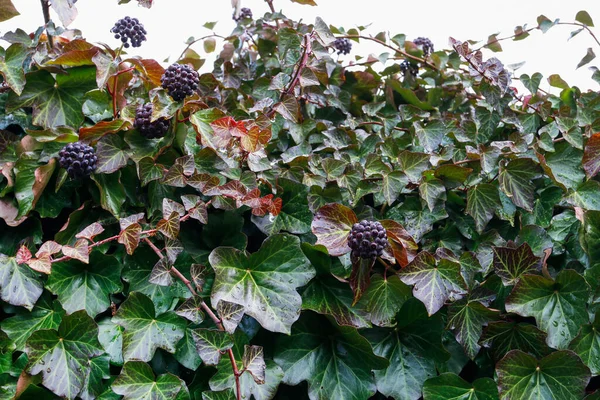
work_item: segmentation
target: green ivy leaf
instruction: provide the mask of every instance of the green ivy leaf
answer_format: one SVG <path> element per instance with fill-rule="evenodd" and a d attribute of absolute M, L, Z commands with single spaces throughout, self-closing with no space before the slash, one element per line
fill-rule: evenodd
<path fill-rule="evenodd" d="M 147 296 L 133 291 L 122 304 L 113 318 L 113 322 L 125 328 L 123 336 L 123 356 L 126 361 L 135 360 L 150 361 L 157 349 L 161 348 L 171 353 L 176 352 L 176 344 L 184 335 L 185 321 L 173 312 L 167 312 L 157 316 L 153 302 Z"/>
<path fill-rule="evenodd" d="M 110 174 L 118 170 L 126 165 L 128 159 L 127 154 L 124 148 L 125 145 L 121 137 L 115 134 L 108 135 L 99 140 L 96 147 L 97 163 L 97 168 L 94 173 L 101 173 Z"/>
<path fill-rule="evenodd" d="M 500 187 L 505 194 L 512 200 L 515 205 L 528 211 L 532 211 L 534 198 L 534 187 L 531 182 L 534 179 L 539 176 L 539 166 L 532 160 L 527 158 L 511 160 L 508 164 L 501 166 L 499 176 Z"/>
<path fill-rule="evenodd" d="M 493 217 L 494 213 L 501 207 L 500 199 L 497 187 L 491 184 L 479 184 L 469 189 L 467 193 L 467 202 L 466 213 L 472 216 L 475 221 L 477 232 L 482 233 L 488 223 Z"/>
<path fill-rule="evenodd" d="M 411 297 L 411 289 L 401 281 L 396 274 L 386 279 L 377 273 L 371 279 L 370 285 L 364 295 L 364 304 L 372 323 L 378 326 L 385 327 L 393 326 L 395 317 L 406 300 Z M 339 320 L 336 321 L 341 324 Z"/>
<path fill-rule="evenodd" d="M 562 270 L 554 280 L 542 276 L 532 275 L 523 275 L 506 300 L 506 310 L 523 316 L 535 318 L 539 328 L 548 334 L 547 342 L 550 347 L 561 349 L 567 348 L 568 344 L 578 333 L 580 326 L 588 322 L 588 315 L 586 309 L 586 304 L 589 293 L 589 288 L 584 278 L 573 270 Z"/>
<path fill-rule="evenodd" d="M 89 369 L 89 358 L 100 355 L 103 351 L 97 338 L 98 329 L 93 319 L 88 316 L 85 311 L 78 311 L 63 318 L 58 330 L 39 330 L 33 333 L 27 341 L 25 350 L 30 360 L 29 371 L 32 375 L 42 373 L 42 383 L 57 395 L 69 399 L 74 399 L 82 389 Z"/>
<path fill-rule="evenodd" d="M 65 313 L 58 301 L 52 301 L 47 291 L 46 294 L 41 296 L 35 305 L 31 312 L 19 312 L 14 316 L 5 319 L 1 322 L 0 327 L 8 336 L 14 344 L 17 350 L 23 351 L 26 340 L 35 332 L 40 330 L 57 329 Z"/>
<path fill-rule="evenodd" d="M 222 300 L 233 302 L 244 306 L 246 314 L 256 319 L 264 328 L 274 332 L 280 332 L 289 333 L 291 325 L 298 318 L 302 300 L 295 289 L 305 284 L 314 276 L 315 272 L 302 252 L 299 238 L 289 235 L 281 234 L 267 237 L 259 251 L 249 256 L 237 249 L 221 247 L 213 250 L 208 259 L 216 274 L 211 296 L 212 305 L 216 305 Z"/>
<path fill-rule="evenodd" d="M 11 45 L 5 51 L 0 49 L 0 72 L 4 78 L 4 80 L 15 93 L 19 96 L 21 95 L 26 83 L 23 64 L 29 54 L 29 50 L 23 44 L 15 43 Z M 5 4 L 0 4 L 0 11 L 4 8 Z M 3 19 L 1 16 L 0 20 Z"/>
<path fill-rule="evenodd" d="M 165 400 L 174 400 L 182 390 L 187 392 L 187 388 L 181 379 L 172 374 L 168 373 L 156 377 L 151 367 L 146 363 L 137 361 L 133 361 L 125 364 L 120 374 L 111 386 L 114 392 L 123 396 L 123 400 L 137 400 L 142 399 Z"/>
<path fill-rule="evenodd" d="M 569 349 L 573 351 L 581 358 L 584 363 L 590 370 L 593 376 L 600 375 L 600 318 L 596 317 L 593 324 L 582 325 L 578 335 L 573 339 L 569 345 Z"/>
<path fill-rule="evenodd" d="M 2 299 L 10 304 L 17 306 L 22 306 L 31 311 L 39 297 L 41 296 L 43 289 L 43 284 L 37 273 L 28 266 L 23 264 L 19 265 L 14 258 L 0 254 L 0 295 Z"/>
<path fill-rule="evenodd" d="M 94 67 L 78 67 L 70 68 L 68 74 L 57 74 L 55 79 L 50 72 L 43 70 L 32 72 L 26 75 L 27 82 L 23 91 L 19 96 L 10 92 L 7 104 L 7 111 L 12 112 L 21 107 L 33 107 L 33 123 L 44 128 L 54 128 L 65 126 L 77 129 L 82 125 L 84 118 L 82 107 L 84 100 L 84 94 L 88 91 L 96 88 L 96 72 Z"/>
<path fill-rule="evenodd" d="M 499 400 L 498 391 L 495 381 L 489 378 L 481 378 L 476 380 L 471 384 L 455 374 L 451 373 L 444 373 L 438 376 L 428 379 L 423 386 L 423 400 L 451 400 L 458 399 L 481 400 Z"/>
<path fill-rule="evenodd" d="M 519 350 L 512 350 L 496 366 L 496 371 L 498 375 L 498 383 L 501 400 L 515 400 L 536 398 L 543 399 L 555 399 L 574 400 L 581 399 L 584 395 L 586 387 L 590 379 L 590 372 L 575 353 L 568 351 L 557 351 L 539 360 Z"/>
<path fill-rule="evenodd" d="M 481 338 L 480 344 L 491 349 L 495 360 L 499 360 L 507 353 L 512 350 L 520 350 L 527 353 L 530 353 L 537 357 L 548 355 L 551 351 L 546 342 L 547 335 L 534 325 L 523 323 L 496 321 L 489 323 L 485 329 Z"/>
<path fill-rule="evenodd" d="M 192 336 L 196 345 L 197 351 L 203 362 L 207 365 L 213 366 L 219 363 L 221 358 L 221 354 L 227 350 L 233 347 L 233 341 L 228 333 L 223 331 L 208 329 L 197 329 L 192 331 Z"/>
<path fill-rule="evenodd" d="M 90 263 L 86 265 L 76 261 L 64 262 L 54 264 L 52 272 L 49 276 L 47 287 L 51 292 L 57 295 L 59 300 L 68 314 L 80 310 L 84 310 L 92 317 L 110 308 L 110 294 L 116 293 L 123 289 L 120 279 L 122 267 L 114 257 L 102 255 L 93 251 L 91 255 Z"/>
<path fill-rule="evenodd" d="M 412 400 L 420 397 L 423 384 L 427 379 L 436 375 L 436 363 L 442 363 L 448 360 L 449 354 L 443 346 L 441 341 L 443 326 L 440 314 L 429 317 L 425 308 L 417 299 L 411 299 L 404 304 L 397 317 L 398 325 L 393 329 L 385 329 L 377 328 L 365 332 L 367 339 L 371 342 L 375 354 L 389 359 L 389 366 L 385 369 L 381 369 L 374 371 L 377 390 L 386 396 L 392 397 L 399 400 Z"/>
<path fill-rule="evenodd" d="M 375 394 L 376 388 L 371 371 L 385 369 L 388 365 L 387 360 L 373 354 L 373 350 L 367 340 L 358 334 L 356 328 L 332 326 L 321 318 L 313 315 L 304 315 L 292 328 L 291 336 L 280 336 L 276 343 L 274 360 L 284 370 L 283 382 L 289 385 L 296 385 L 303 381 L 307 381 L 309 386 L 309 397 L 314 398 L 354 398 L 365 399 Z"/>
<path fill-rule="evenodd" d="M 91 358 L 88 363 L 90 367 L 84 381 L 82 392 L 78 395 L 84 400 L 93 400 L 100 396 L 104 390 L 103 380 L 110 379 L 109 364 L 110 357 L 106 355 Z"/>
<path fill-rule="evenodd" d="M 0 22 L 3 22 L 12 18 L 20 14 L 14 6 L 11 0 L 3 0 L 0 4 Z"/>
<path fill-rule="evenodd" d="M 111 363 L 118 365 L 123 365 L 122 345 L 123 343 L 123 327 L 112 322 L 110 318 L 106 318 L 98 321 L 98 328 L 99 330 L 98 339 L 105 351 L 107 355 L 109 355 Z"/>
<path fill-rule="evenodd" d="M 414 285 L 413 290 L 413 295 L 423 303 L 427 309 L 429 315 L 435 314 L 444 304 L 449 299 L 456 300 L 462 297 L 466 292 L 466 284 L 460 273 L 460 265 L 456 262 L 451 261 L 447 259 L 443 259 L 437 262 L 433 255 L 423 250 L 407 267 L 401 270 L 399 274 L 400 280 L 408 285 Z"/>
<path fill-rule="evenodd" d="M 123 205 L 126 199 L 126 194 L 125 189 L 121 181 L 121 172 L 118 171 L 111 174 L 101 174 L 93 175 L 92 177 L 100 193 L 100 203 L 102 208 L 112 213 L 115 217 L 119 217 L 122 205 Z"/>
<path fill-rule="evenodd" d="M 492 321 L 498 317 L 499 312 L 488 308 L 480 302 L 467 299 L 462 299 L 450 305 L 448 316 L 448 328 L 454 332 L 456 339 L 463 347 L 468 357 L 474 360 L 481 347 L 479 341 L 482 334 L 483 328 L 488 322 Z"/>

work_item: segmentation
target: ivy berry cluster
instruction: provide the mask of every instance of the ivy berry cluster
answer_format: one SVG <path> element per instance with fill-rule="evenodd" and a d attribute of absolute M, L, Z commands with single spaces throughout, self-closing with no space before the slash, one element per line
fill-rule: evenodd
<path fill-rule="evenodd" d="M 345 55 L 350 53 L 352 48 L 352 44 L 349 39 L 343 38 L 339 38 L 334 41 L 333 46 L 337 51 L 337 54 L 343 54 Z"/>
<path fill-rule="evenodd" d="M 251 9 L 249 8 L 243 7 L 245 8 L 241 8 L 240 11 L 239 15 L 236 17 L 234 13 L 233 19 L 237 22 L 247 19 L 252 19 L 253 17 L 253 15 Z"/>
<path fill-rule="evenodd" d="M 386 230 L 379 221 L 373 221 L 364 220 L 354 224 L 349 235 L 348 244 L 352 251 L 352 256 L 366 259 L 370 259 L 374 260 L 378 257 L 382 255 L 383 251 L 388 245 L 387 234 Z"/>
<path fill-rule="evenodd" d="M 180 101 L 193 94 L 198 89 L 199 81 L 199 74 L 191 66 L 186 64 L 184 65 L 174 63 L 167 68 L 161 79 L 162 86 L 175 101 Z"/>
<path fill-rule="evenodd" d="M 169 120 L 165 118 L 160 118 L 154 121 L 151 120 L 153 109 L 152 103 L 146 103 L 137 107 L 136 114 L 134 122 L 134 126 L 142 136 L 148 139 L 152 139 L 164 137 L 169 128 Z"/>
<path fill-rule="evenodd" d="M 413 40 L 413 43 L 421 48 L 423 52 L 423 55 L 426 57 L 431 54 L 434 50 L 434 46 L 431 40 L 427 38 L 423 37 L 417 37 L 417 38 Z"/>
<path fill-rule="evenodd" d="M 114 35 L 115 39 L 120 39 L 125 48 L 130 48 L 130 41 L 133 48 L 140 47 L 142 42 L 146 40 L 146 36 L 147 32 L 137 18 L 132 18 L 126 15 L 126 17 L 117 21 L 111 31 Z"/>
<path fill-rule="evenodd" d="M 59 153 L 59 163 L 61 167 L 66 169 L 69 176 L 74 179 L 80 178 L 91 175 L 95 170 L 97 166 L 97 157 L 94 148 L 81 142 L 67 144 Z"/>

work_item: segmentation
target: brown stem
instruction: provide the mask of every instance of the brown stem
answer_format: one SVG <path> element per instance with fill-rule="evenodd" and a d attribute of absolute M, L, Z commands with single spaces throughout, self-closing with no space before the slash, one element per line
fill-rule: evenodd
<path fill-rule="evenodd" d="M 282 92 L 280 99 L 282 100 L 288 94 L 292 93 L 295 87 L 298 83 L 302 72 L 306 66 L 308 62 L 311 52 L 312 54 L 311 39 L 311 34 L 304 34 L 304 50 L 302 56 L 291 81 L 287 88 Z"/>
<path fill-rule="evenodd" d="M 558 22 L 557 25 L 564 25 L 577 26 L 586 30 L 592 37 L 599 46 L 600 46 L 600 42 L 595 35 L 587 25 L 579 23 L 571 22 Z"/>
<path fill-rule="evenodd" d="M 241 400 L 241 390 L 240 377 L 241 373 L 238 369 L 236 361 L 232 349 L 228 349 L 227 353 L 231 362 L 236 384 L 237 394 L 237 400 Z M 198 296 L 197 292 L 193 286 L 191 281 L 184 276 L 177 268 L 173 266 L 170 271 L 177 278 L 184 283 L 193 296 Z M 201 298 L 200 303 L 202 308 L 220 330 L 225 332 L 225 330 L 219 318 Z M 164 258 L 164 256 L 160 250 L 147 238 L 142 239 L 150 246 L 160 259 Z"/>
<path fill-rule="evenodd" d="M 188 49 L 190 49 L 191 46 L 200 41 L 203 40 L 214 37 L 225 39 L 223 36 L 214 33 L 210 35 L 209 35 L 196 39 L 189 43 L 186 47 L 182 52 L 178 58 L 179 59 L 183 58 L 183 57 Z"/>
<path fill-rule="evenodd" d="M 274 13 L 276 12 L 273 4 L 273 0 L 265 0 L 268 4 L 271 12 Z"/>
<path fill-rule="evenodd" d="M 135 67 L 131 67 L 126 69 L 118 71 L 115 75 L 113 75 L 114 79 L 113 90 L 112 97 L 113 95 L 113 118 L 117 118 L 117 93 L 118 79 L 119 75 L 129 72 L 135 69 Z"/>
<path fill-rule="evenodd" d="M 439 69 L 437 67 L 426 60 L 422 58 L 414 56 L 398 48 L 392 46 L 376 38 L 368 36 L 358 35 L 346 35 L 340 37 L 345 38 L 349 38 L 347 39 L 357 38 L 374 41 L 375 42 L 394 51 L 395 53 L 399 53 L 405 57 L 422 63 L 432 69 L 436 71 Z"/>
<path fill-rule="evenodd" d="M 50 21 L 50 10 L 49 12 L 50 7 L 49 0 L 40 0 L 42 8 L 44 20 L 46 28 L 46 31 L 48 43 L 51 49 L 53 46 L 53 39 L 51 35 L 48 30 L 48 25 Z"/>
<path fill-rule="evenodd" d="M 532 27 L 516 34 L 515 34 L 501 38 L 497 38 L 494 40 L 481 46 L 477 49 L 474 51 L 481 50 L 482 48 L 486 48 L 492 45 L 501 41 L 512 39 L 513 39 L 526 33 L 528 33 L 536 29 L 539 29 L 539 27 Z"/>

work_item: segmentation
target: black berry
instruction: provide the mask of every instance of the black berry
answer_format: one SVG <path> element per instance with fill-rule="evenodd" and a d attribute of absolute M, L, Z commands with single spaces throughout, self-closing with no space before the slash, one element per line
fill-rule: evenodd
<path fill-rule="evenodd" d="M 339 38 L 334 41 L 333 46 L 337 51 L 337 54 L 349 54 L 352 48 L 352 43 L 347 39 L 343 38 Z"/>
<path fill-rule="evenodd" d="M 88 176 L 94 172 L 97 166 L 97 157 L 94 148 L 81 142 L 71 143 L 59 151 L 59 160 L 60 166 L 66 169 L 69 176 L 75 179 Z"/>
<path fill-rule="evenodd" d="M 240 9 L 240 13 L 236 19 L 235 14 L 233 18 L 233 19 L 238 22 L 245 19 L 252 19 L 253 15 L 251 9 L 245 7 Z"/>
<path fill-rule="evenodd" d="M 413 43 L 421 48 L 425 57 L 426 57 L 431 54 L 434 50 L 434 46 L 430 39 L 423 37 L 419 37 L 415 39 L 414 38 Z"/>
<path fill-rule="evenodd" d="M 387 232 L 380 222 L 364 220 L 359 223 L 354 224 L 348 238 L 348 244 L 352 251 L 353 256 L 365 259 L 373 259 L 373 260 L 382 255 L 384 249 L 388 247 Z"/>
<path fill-rule="evenodd" d="M 401 71 L 403 75 L 409 74 L 413 76 L 417 76 L 418 74 L 418 70 L 419 70 L 418 66 L 411 63 L 407 60 L 404 60 L 400 65 L 400 71 Z"/>
<path fill-rule="evenodd" d="M 150 139 L 159 138 L 164 137 L 168 130 L 170 121 L 165 118 L 160 118 L 152 122 L 151 119 L 153 108 L 152 103 L 147 103 L 139 106 L 136 110 L 136 114 L 134 122 L 134 126 L 140 133 L 144 137 Z"/>
<path fill-rule="evenodd" d="M 128 16 L 117 21 L 111 31 L 114 35 L 115 39 L 120 39 L 124 47 L 126 48 L 130 47 L 130 42 L 132 47 L 140 47 L 142 42 L 146 40 L 146 36 L 147 32 L 137 18 L 132 18 Z"/>
<path fill-rule="evenodd" d="M 162 87 L 166 89 L 171 97 L 176 101 L 180 101 L 193 94 L 197 90 L 199 82 L 199 75 L 191 66 L 174 63 L 167 68 L 161 79 Z"/>

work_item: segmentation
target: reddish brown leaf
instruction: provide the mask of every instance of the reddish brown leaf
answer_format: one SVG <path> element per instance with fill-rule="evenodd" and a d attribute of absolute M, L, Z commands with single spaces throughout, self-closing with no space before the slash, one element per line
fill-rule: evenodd
<path fill-rule="evenodd" d="M 246 196 L 248 192 L 246 187 L 239 181 L 230 181 L 225 184 L 219 187 L 219 194 L 223 196 L 232 198 L 238 200 L 242 200 Z"/>
<path fill-rule="evenodd" d="M 130 224 L 124 229 L 120 233 L 118 238 L 118 242 L 124 245 L 127 253 L 130 255 L 132 255 L 139 244 L 140 240 L 140 235 L 142 228 L 139 223 L 135 222 L 135 223 Z"/>
<path fill-rule="evenodd" d="M 151 82 L 155 86 L 161 86 L 161 78 L 165 71 L 165 69 L 156 61 L 151 59 L 147 59 L 129 58 L 123 62 L 128 62 L 134 65 L 141 74 L 143 78 Z"/>
<path fill-rule="evenodd" d="M 125 230 L 127 227 L 133 224 L 138 223 L 144 218 L 144 213 L 140 213 L 132 215 L 131 215 L 127 217 L 119 219 L 119 223 L 121 231 Z"/>
<path fill-rule="evenodd" d="M 157 229 L 167 237 L 172 239 L 176 239 L 179 233 L 180 225 L 179 214 L 174 210 L 167 219 L 161 219 L 157 225 Z"/>
<path fill-rule="evenodd" d="M 100 223 L 94 222 L 83 230 L 74 236 L 78 238 L 86 239 L 92 242 L 94 237 L 104 232 L 104 229 Z"/>
<path fill-rule="evenodd" d="M 312 224 L 312 232 L 316 235 L 318 239 L 316 244 L 324 245 L 328 250 L 329 254 L 333 256 L 340 256 L 351 251 L 347 243 L 348 236 L 354 223 L 358 222 L 356 215 L 351 209 L 343 205 L 335 203 L 331 203 L 324 206 L 319 209 L 314 218 Z"/>
<path fill-rule="evenodd" d="M 591 136 L 586 145 L 584 150 L 584 154 L 582 162 L 586 175 L 588 179 L 592 178 L 600 172 L 600 133 L 596 133 Z"/>
<path fill-rule="evenodd" d="M 62 246 L 62 253 L 66 256 L 80 261 L 87 264 L 89 263 L 89 252 L 88 241 L 84 239 L 78 239 L 73 247 L 69 246 Z"/>
<path fill-rule="evenodd" d="M 48 65 L 59 65 L 72 67 L 79 66 L 94 65 L 93 58 L 100 49 L 82 39 L 75 39 L 65 44 L 62 50 L 62 54 L 58 57 L 47 62 Z"/>
<path fill-rule="evenodd" d="M 186 179 L 183 166 L 179 164 L 174 164 L 160 182 L 166 185 L 176 187 L 186 187 Z"/>
<path fill-rule="evenodd" d="M 32 270 L 46 274 L 50 274 L 52 265 L 50 255 L 44 254 L 39 257 L 30 259 L 27 263 Z"/>
<path fill-rule="evenodd" d="M 86 142 L 94 142 L 98 140 L 104 136 L 108 134 L 113 134 L 122 130 L 129 124 L 128 122 L 118 119 L 114 120 L 108 121 L 101 121 L 94 125 L 90 127 L 84 127 L 80 128 L 79 133 L 79 140 Z"/>
<path fill-rule="evenodd" d="M 32 255 L 30 251 L 26 246 L 22 245 L 17 252 L 16 256 L 16 260 L 18 264 L 23 264 L 28 262 L 32 257 Z"/>
<path fill-rule="evenodd" d="M 219 195 L 218 188 L 220 182 L 219 178 L 203 173 L 194 173 L 191 177 L 187 179 L 187 185 L 191 186 L 203 194 L 207 196 Z"/>
<path fill-rule="evenodd" d="M 227 116 L 216 120 L 210 123 L 215 135 L 225 141 L 229 140 L 233 137 L 241 137 L 245 136 L 248 132 L 243 121 L 236 122 L 232 117 Z"/>
<path fill-rule="evenodd" d="M 241 141 L 241 145 L 244 150 L 251 153 L 259 150 L 263 148 L 269 141 L 271 137 L 271 130 L 269 129 L 262 130 L 256 125 L 250 129 L 246 135 L 242 136 Z"/>
<path fill-rule="evenodd" d="M 414 259 L 417 254 L 418 249 L 418 245 L 409 233 L 398 223 L 392 220 L 381 220 L 380 222 L 387 232 L 390 248 L 396 261 L 401 267 L 405 267 Z"/>
<path fill-rule="evenodd" d="M 50 256 L 60 252 L 62 249 L 62 245 L 61 245 L 54 241 L 46 241 L 41 245 L 39 249 L 36 253 L 36 257 L 40 257 L 45 254 Z"/>
<path fill-rule="evenodd" d="M 176 159 L 175 163 L 181 166 L 182 168 L 183 174 L 187 176 L 191 176 L 195 171 L 195 162 L 194 157 L 190 155 L 187 155 Z"/>
<path fill-rule="evenodd" d="M 374 259 L 366 259 L 352 256 L 352 270 L 349 283 L 353 293 L 353 306 L 357 303 L 368 288 L 370 284 L 371 271 L 375 261 Z"/>
<path fill-rule="evenodd" d="M 186 210 L 183 205 L 180 204 L 170 199 L 164 198 L 162 206 L 163 218 L 167 218 L 174 212 L 176 212 L 180 217 L 184 215 L 185 215 Z"/>

